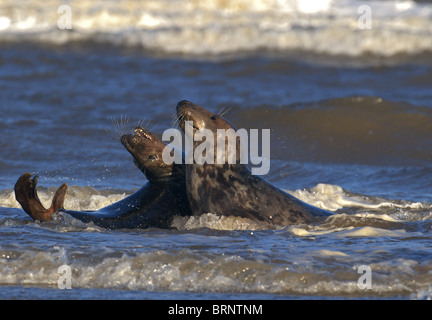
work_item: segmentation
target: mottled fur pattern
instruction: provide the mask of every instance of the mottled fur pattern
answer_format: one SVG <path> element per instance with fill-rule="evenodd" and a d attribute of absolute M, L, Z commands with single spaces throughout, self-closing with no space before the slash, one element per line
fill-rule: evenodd
<path fill-rule="evenodd" d="M 189 201 L 192 211 L 196 216 L 205 213 L 212 213 L 220 215 L 226 215 L 239 216 L 261 222 L 272 226 L 276 225 L 280 226 L 321 221 L 330 216 L 330 212 L 309 205 L 281 190 L 259 176 L 252 175 L 248 167 L 242 164 L 194 164 L 186 165 L 186 185 Z M 185 129 L 181 122 L 192 121 L 197 130 L 210 129 L 215 133 L 217 129 L 232 129 L 236 130 L 234 126 L 220 116 L 214 114 L 199 106 L 187 101 L 182 101 L 176 106 L 181 128 Z"/>
<path fill-rule="evenodd" d="M 253 176 L 245 165 L 220 165 L 204 164 L 202 165 L 190 165 L 186 170 L 186 183 L 190 205 L 192 210 L 195 214 L 210 213 L 229 216 L 240 216 L 271 225 L 283 226 L 320 221 L 330 214 L 325 211 L 311 206 L 299 200 L 274 186 L 258 176 Z"/>

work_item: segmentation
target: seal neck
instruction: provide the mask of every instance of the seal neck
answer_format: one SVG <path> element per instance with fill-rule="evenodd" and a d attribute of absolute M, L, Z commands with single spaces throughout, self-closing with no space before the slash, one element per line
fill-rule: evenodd
<path fill-rule="evenodd" d="M 172 182 L 180 180 L 180 178 L 176 176 L 172 175 L 167 176 L 154 178 L 151 178 L 147 176 L 147 180 L 148 179 L 150 183 L 159 184 L 164 184 L 170 182 Z"/>
<path fill-rule="evenodd" d="M 170 182 L 180 181 L 184 181 L 185 177 L 185 170 L 183 165 L 175 165 L 171 168 L 173 169 L 168 173 L 164 175 L 159 175 L 155 174 L 144 168 L 144 171 L 143 171 L 149 182 L 157 184 L 162 184 Z"/>

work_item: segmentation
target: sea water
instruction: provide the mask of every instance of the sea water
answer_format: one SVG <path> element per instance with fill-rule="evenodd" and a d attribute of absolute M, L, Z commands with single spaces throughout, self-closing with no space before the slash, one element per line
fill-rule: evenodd
<path fill-rule="evenodd" d="M 430 299 L 432 295 L 432 58 L 432 4 L 412 1 L 319 1 L 267 1 L 181 1 L 66 1 L 72 13 L 72 29 L 59 29 L 58 20 L 66 11 L 58 12 L 58 1 L 1 1 L 0 9 L 0 299 L 278 299 L 379 298 Z M 264 178 L 304 201 L 335 213 L 318 225 L 297 225 L 270 229 L 255 222 L 230 216 L 229 208 L 223 217 L 208 213 L 195 217 L 174 219 L 172 229 L 105 230 L 60 213 L 53 222 L 33 222 L 14 199 L 13 186 L 20 175 L 26 172 L 39 175 L 39 198 L 48 207 L 56 188 L 66 181 L 70 185 L 64 208 L 74 210 L 96 210 L 126 197 L 147 182 L 119 140 L 122 133 L 128 132 L 141 122 L 157 134 L 172 126 L 176 103 L 184 98 L 223 115 L 239 128 L 271 130 L 270 173 Z M 371 29 L 359 29 L 359 7 L 367 3 L 372 12 Z M 64 271 L 70 270 L 70 290 L 61 290 Z"/>

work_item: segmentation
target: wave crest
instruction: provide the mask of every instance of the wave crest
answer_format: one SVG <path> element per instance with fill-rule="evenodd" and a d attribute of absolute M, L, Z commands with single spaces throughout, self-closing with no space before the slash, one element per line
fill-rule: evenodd
<path fill-rule="evenodd" d="M 326 1 L 290 0 L 277 1 L 273 0 L 235 1 L 214 0 L 196 1 L 174 1 L 169 0 L 108 2 L 100 0 L 74 2 L 70 4 L 72 12 L 72 30 L 60 30 L 57 23 L 61 16 L 58 12 L 58 2 L 53 0 L 29 2 L 8 0 L 0 3 L 0 41 L 20 42 L 22 39 L 54 44 L 62 44 L 79 41 L 101 42 L 122 46 L 142 47 L 146 49 L 172 54 L 199 55 L 216 55 L 250 51 L 306 51 L 320 54 L 358 56 L 373 54 L 381 56 L 408 55 L 432 51 L 432 35 L 430 23 L 432 16 L 432 5 L 425 3 L 389 1 L 376 1 L 369 3 L 372 14 L 372 28 L 365 30 L 359 28 L 358 21 L 361 15 L 358 10 L 365 2 L 356 0 Z"/>

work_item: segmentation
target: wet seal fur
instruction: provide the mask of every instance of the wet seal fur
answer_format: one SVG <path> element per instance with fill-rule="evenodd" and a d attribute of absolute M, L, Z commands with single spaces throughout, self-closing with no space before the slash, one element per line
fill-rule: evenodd
<path fill-rule="evenodd" d="M 15 195 L 25 212 L 35 220 L 43 221 L 52 220 L 51 214 L 60 211 L 65 212 L 73 217 L 86 223 L 91 222 L 98 226 L 109 229 L 130 228 L 147 228 L 151 227 L 164 228 L 169 228 L 174 216 L 190 216 L 191 212 L 185 188 L 184 165 L 178 164 L 167 165 L 163 162 L 162 152 L 166 145 L 146 129 L 140 127 L 135 129 L 134 134 L 122 135 L 121 142 L 131 154 L 137 167 L 144 173 L 149 182 L 133 194 L 120 201 L 96 211 L 72 211 L 64 209 L 64 202 L 68 187 L 66 183 L 59 187 L 53 198 L 51 208 L 45 209 L 38 198 L 36 188 L 38 176 L 32 178 L 30 173 L 23 174 L 18 180 L 15 186 Z"/>
<path fill-rule="evenodd" d="M 229 215 L 247 218 L 272 226 L 281 226 L 319 222 L 324 220 L 333 213 L 310 205 L 298 199 L 278 188 L 259 176 L 252 175 L 250 169 L 244 164 L 240 164 L 238 153 L 236 164 L 208 164 L 200 164 L 194 163 L 186 166 L 186 187 L 190 205 L 194 215 L 200 215 L 204 213 L 213 213 L 219 215 Z M 176 108 L 180 127 L 185 131 L 185 121 L 193 121 L 193 131 L 207 129 L 213 132 L 216 146 L 217 129 L 232 129 L 237 130 L 232 124 L 221 116 L 213 113 L 191 102 L 184 100 L 178 103 Z M 237 150 L 240 150 L 239 145 L 237 140 Z M 195 141 L 193 149 L 197 146 Z"/>

